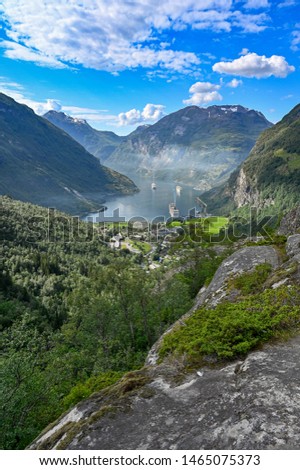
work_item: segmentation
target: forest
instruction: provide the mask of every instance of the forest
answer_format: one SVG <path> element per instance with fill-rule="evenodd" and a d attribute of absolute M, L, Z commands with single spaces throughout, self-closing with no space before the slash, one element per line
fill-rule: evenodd
<path fill-rule="evenodd" d="M 2 449 L 23 449 L 48 425 L 77 402 L 93 393 L 117 381 L 124 373 L 141 367 L 151 346 L 168 327 L 191 307 L 194 298 L 200 288 L 209 281 L 223 258 L 210 250 L 202 250 L 200 246 L 186 252 L 186 268 L 177 269 L 173 265 L 150 272 L 143 266 L 143 256 L 132 254 L 126 250 L 115 251 L 109 248 L 98 234 L 96 227 L 60 213 L 54 213 L 42 207 L 16 201 L 4 195 L 0 200 L 0 412 L 1 427 L 0 444 Z"/>

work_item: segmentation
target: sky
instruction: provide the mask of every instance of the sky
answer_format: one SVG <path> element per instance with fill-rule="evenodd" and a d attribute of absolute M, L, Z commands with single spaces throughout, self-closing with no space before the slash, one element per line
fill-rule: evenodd
<path fill-rule="evenodd" d="M 300 101 L 299 72 L 300 42 L 300 0 L 54 0 L 0 0 L 0 91 L 29 106 L 39 115 L 53 109 L 84 120 L 99 130 L 110 130 L 120 135 L 128 134 L 140 125 L 155 123 L 165 115 L 191 105 L 206 107 L 212 105 L 239 104 L 262 112 L 271 122 L 277 122 Z"/>

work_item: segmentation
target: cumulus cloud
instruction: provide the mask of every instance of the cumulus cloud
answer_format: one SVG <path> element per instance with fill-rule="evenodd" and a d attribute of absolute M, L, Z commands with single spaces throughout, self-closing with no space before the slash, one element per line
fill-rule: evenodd
<path fill-rule="evenodd" d="M 260 56 L 255 53 L 249 53 L 237 59 L 227 62 L 221 62 L 214 64 L 213 69 L 216 72 L 224 74 L 234 75 L 251 78 L 267 78 L 271 76 L 285 78 L 290 73 L 295 71 L 295 67 L 289 65 L 284 57 L 275 55 L 268 58 L 265 56 Z"/>
<path fill-rule="evenodd" d="M 221 101 L 223 98 L 218 91 L 222 86 L 207 82 L 197 82 L 191 86 L 189 90 L 190 95 L 191 95 L 189 99 L 183 101 L 184 104 L 189 105 L 203 105 L 208 104 L 214 101 Z"/>
<path fill-rule="evenodd" d="M 135 124 L 149 123 L 149 122 L 153 123 L 157 121 L 163 117 L 164 113 L 165 106 L 152 104 L 148 103 L 142 111 L 136 109 L 132 109 L 126 112 L 121 113 L 118 115 L 119 125 L 122 126 L 137 125 Z"/>
<path fill-rule="evenodd" d="M 237 12 L 233 0 L 170 0 L 141 0 L 137 1 L 127 0 L 93 0 L 86 2 L 79 0 L 65 1 L 59 0 L 1 0 L 0 11 L 4 19 L 6 38 L 2 43 L 6 57 L 34 62 L 40 65 L 54 68 L 81 65 L 85 67 L 114 73 L 127 69 L 133 69 L 138 67 L 173 70 L 180 73 L 189 73 L 199 67 L 200 61 L 193 51 L 176 50 L 174 44 L 161 41 L 164 30 L 177 30 L 189 28 L 229 32 L 234 28 L 247 32 L 258 32 L 264 29 L 269 19 L 266 15 L 250 15 Z"/>
<path fill-rule="evenodd" d="M 242 80 L 234 79 L 236 78 L 232 79 L 228 84 L 227 82 L 227 86 L 232 88 L 236 88 L 244 83 L 243 82 Z"/>

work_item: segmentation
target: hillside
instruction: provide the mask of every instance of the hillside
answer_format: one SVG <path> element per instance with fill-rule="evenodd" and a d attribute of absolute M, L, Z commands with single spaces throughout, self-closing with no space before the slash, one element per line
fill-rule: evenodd
<path fill-rule="evenodd" d="M 220 262 L 219 257 L 204 250 L 187 252 L 185 247 L 184 258 L 186 265 L 180 266 L 180 272 L 175 269 L 173 263 L 178 267 L 178 254 L 173 255 L 173 259 L 154 272 L 148 268 L 155 257 L 155 253 L 146 255 L 136 250 L 132 254 L 128 249 L 110 250 L 110 238 L 121 231 L 125 234 L 126 228 L 109 224 L 101 230 L 100 226 L 86 223 L 60 212 L 50 212 L 45 208 L 4 197 L 0 197 L 0 346 L 1 368 L 0 395 L 0 449 L 20 449 L 25 447 L 50 423 L 84 397 L 117 381 L 126 372 L 141 367 L 151 346 L 168 327 L 189 309 L 198 289 L 202 287 L 207 277 L 214 273 Z M 194 266 L 202 265 L 198 273 L 190 272 Z"/>
<path fill-rule="evenodd" d="M 31 109 L 16 102 L 3 94 L 0 94 L 0 194 L 6 194 L 21 200 L 58 208 L 73 213 L 82 212 L 93 209 L 97 210 L 107 197 L 116 194 L 128 194 L 136 191 L 137 189 L 133 182 L 126 177 L 99 164 L 99 161 L 65 133 L 60 130 L 44 119 L 35 115 Z"/>
<path fill-rule="evenodd" d="M 245 159 L 261 132 L 272 125 L 261 113 L 238 106 L 211 106 L 207 108 L 200 108 L 196 106 L 190 106 L 164 117 L 154 125 L 143 128 L 127 137 L 106 160 L 106 165 L 131 176 L 137 171 L 143 174 L 152 174 L 154 170 L 156 178 L 171 179 L 198 187 L 204 190 L 225 180 L 234 169 Z"/>
<path fill-rule="evenodd" d="M 204 199 L 209 203 L 211 209 L 220 212 L 226 212 L 230 209 L 240 209 L 252 205 L 269 212 L 276 212 L 294 207 L 299 203 L 300 179 L 300 105 L 298 105 L 272 128 L 262 133 L 248 157 L 237 171 L 231 175 L 228 183 L 217 189 L 203 195 Z"/>
<path fill-rule="evenodd" d="M 103 164 L 105 161 L 124 139 L 125 138 L 119 136 L 112 132 L 106 131 L 99 131 L 93 128 L 84 120 L 73 118 L 63 113 L 64 112 L 48 111 L 43 117 L 56 126 L 66 132 L 86 149 L 90 153 L 100 159 Z"/>
<path fill-rule="evenodd" d="M 238 248 L 221 264 L 209 285 L 201 289 L 192 308 L 164 334 L 152 348 L 143 368 L 125 375 L 115 384 L 88 397 L 69 410 L 42 433 L 31 445 L 30 449 L 148 449 L 246 449 L 253 450 L 298 449 L 300 445 L 299 433 L 300 403 L 298 390 L 300 350 L 299 321 L 300 315 L 300 266 L 300 234 L 283 239 L 265 241 L 261 247 L 255 243 Z"/>

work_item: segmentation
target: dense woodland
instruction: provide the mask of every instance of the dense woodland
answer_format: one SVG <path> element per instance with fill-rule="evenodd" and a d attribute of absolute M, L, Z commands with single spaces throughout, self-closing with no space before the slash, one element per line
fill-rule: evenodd
<path fill-rule="evenodd" d="M 148 273 L 143 265 L 143 256 L 130 254 L 127 250 L 115 251 L 109 249 L 97 233 L 97 228 L 61 214 L 49 214 L 47 209 L 15 201 L 8 197 L 0 197 L 0 204 L 0 363 L 1 367 L 0 396 L 0 416 L 1 424 L 0 447 L 4 449 L 23 449 L 47 425 L 81 399 L 119 379 L 125 372 L 141 366 L 150 347 L 166 328 L 190 308 L 193 298 L 204 283 L 211 278 L 221 260 L 209 250 L 210 256 L 195 248 L 187 255 L 187 269 L 177 273 L 176 269 L 168 272 L 164 268 Z"/>

